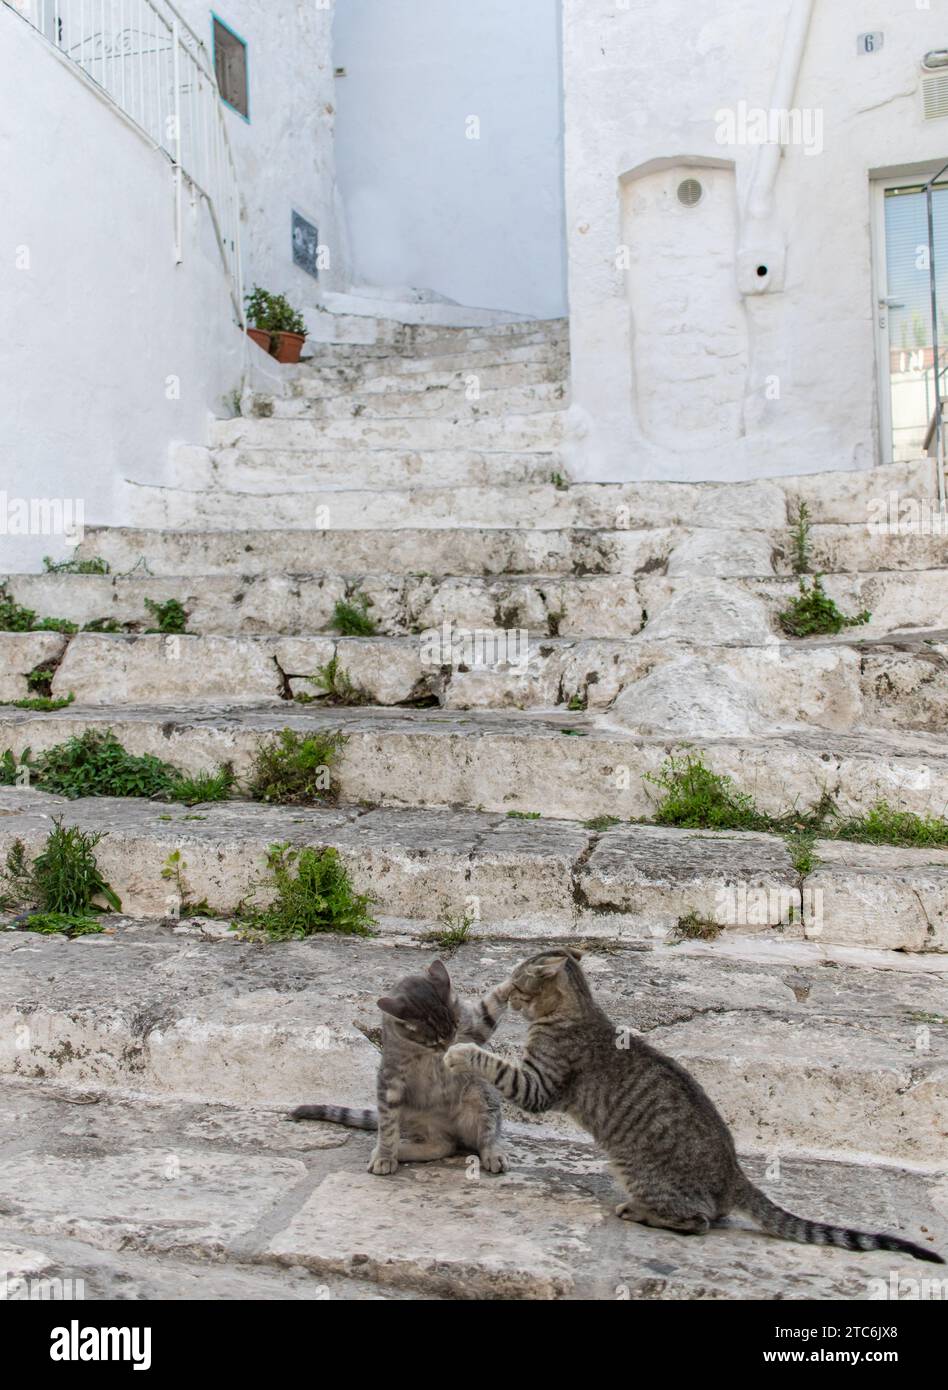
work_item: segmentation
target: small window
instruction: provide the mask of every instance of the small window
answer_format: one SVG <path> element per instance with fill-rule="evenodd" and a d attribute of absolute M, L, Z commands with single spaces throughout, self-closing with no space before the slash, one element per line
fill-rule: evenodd
<path fill-rule="evenodd" d="M 222 100 L 249 121 L 249 101 L 247 43 L 214 14 L 213 19 L 213 45 L 215 72 Z"/>

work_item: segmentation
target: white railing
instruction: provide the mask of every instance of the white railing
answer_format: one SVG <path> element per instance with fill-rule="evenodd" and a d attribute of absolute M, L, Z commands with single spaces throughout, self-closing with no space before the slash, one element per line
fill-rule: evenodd
<path fill-rule="evenodd" d="M 180 263 L 183 258 L 183 198 L 186 185 L 192 198 L 203 198 L 207 204 L 238 322 L 244 326 L 240 244 L 240 202 L 237 178 L 216 77 L 204 43 L 168 0 L 3 0 L 38 30 L 62 55 L 71 60 L 170 161 L 173 173 L 175 204 L 175 258 Z"/>

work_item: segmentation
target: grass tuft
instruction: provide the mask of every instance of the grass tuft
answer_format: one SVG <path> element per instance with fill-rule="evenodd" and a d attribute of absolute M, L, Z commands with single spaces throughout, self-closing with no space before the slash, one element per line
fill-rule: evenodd
<path fill-rule="evenodd" d="M 287 728 L 283 730 L 269 743 L 261 743 L 256 752 L 248 783 L 248 793 L 254 800 L 283 804 L 309 804 L 334 800 L 337 794 L 333 783 L 332 772 L 338 762 L 340 753 L 348 740 L 339 732 L 318 733 L 303 735 Z"/>
<path fill-rule="evenodd" d="M 89 916 L 51 912 L 30 914 L 18 925 L 19 929 L 44 934 L 62 934 L 71 939 L 84 935 L 101 934 L 105 929 L 97 919 Z"/>
<path fill-rule="evenodd" d="M 444 951 L 457 949 L 469 941 L 475 918 L 465 914 L 454 918 L 447 914 L 440 921 L 439 926 L 419 935 L 420 942 L 435 945 Z"/>
<path fill-rule="evenodd" d="M 711 919 L 699 917 L 697 913 L 692 912 L 678 919 L 673 938 L 677 942 L 688 940 L 714 940 L 721 935 L 723 928 L 721 924 Z"/>
<path fill-rule="evenodd" d="M 369 703 L 369 696 L 352 683 L 347 672 L 340 666 L 338 655 L 334 655 L 325 666 L 318 668 L 309 679 L 323 694 L 315 697 L 304 694 L 295 696 L 297 703 L 310 703 L 318 699 L 323 705 L 342 706 L 357 706 Z"/>
<path fill-rule="evenodd" d="M 81 559 L 73 558 L 65 561 L 55 562 L 48 556 L 43 556 L 43 562 L 44 572 L 54 574 L 91 575 L 104 575 L 110 573 L 110 568 L 107 562 L 100 557 L 91 557 L 87 559 Z"/>
<path fill-rule="evenodd" d="M 176 598 L 160 603 L 146 598 L 144 602 L 145 608 L 155 621 L 157 626 L 145 629 L 146 633 L 155 634 L 176 635 L 186 634 L 188 614 L 181 603 Z"/>
<path fill-rule="evenodd" d="M 645 774 L 645 780 L 664 792 L 652 818 L 656 824 L 688 828 L 759 830 L 772 828 L 771 822 L 759 812 L 750 796 L 735 787 L 730 777 L 713 772 L 704 763 L 700 756 L 689 753 L 682 757 L 671 756 L 656 774 Z"/>
<path fill-rule="evenodd" d="M 835 827 L 833 834 L 835 838 L 866 843 L 925 848 L 948 848 L 948 820 L 931 816 L 920 816 L 911 812 L 896 810 L 883 801 L 878 803 L 863 817 L 843 820 Z"/>
<path fill-rule="evenodd" d="M 778 621 L 784 633 L 792 638 L 803 638 L 820 635 L 835 635 L 847 628 L 867 624 L 872 616 L 867 609 L 852 617 L 844 615 L 833 600 L 826 594 L 821 581 L 823 576 L 815 575 L 811 587 L 807 588 L 805 580 L 801 578 L 799 585 L 800 593 L 787 608 L 778 614 Z"/>
<path fill-rule="evenodd" d="M 354 637 L 368 637 L 375 636 L 377 632 L 376 625 L 368 615 L 369 599 L 363 594 L 353 595 L 351 601 L 339 600 L 335 606 L 332 619 L 332 627 L 343 636 Z"/>
<path fill-rule="evenodd" d="M 262 935 L 272 940 L 297 940 L 324 933 L 366 937 L 371 935 L 375 922 L 369 910 L 371 897 L 354 892 L 348 873 L 335 849 L 292 848 L 286 843 L 271 845 L 267 858 L 267 874 L 257 887 L 256 893 L 264 892 L 273 899 L 263 906 L 254 906 L 250 900 L 241 905 L 234 922 L 235 926 L 252 935 Z"/>
<path fill-rule="evenodd" d="M 811 559 L 811 522 L 808 507 L 806 501 L 801 501 L 798 506 L 796 523 L 791 532 L 792 554 L 792 562 L 793 572 L 798 575 L 809 574 Z"/>
<path fill-rule="evenodd" d="M 8 852 L 0 878 L 8 887 L 0 898 L 0 906 L 6 910 L 25 905 L 37 906 L 43 913 L 54 913 L 77 917 L 89 916 L 93 910 L 121 910 L 121 901 L 102 876 L 96 860 L 95 849 L 102 838 L 102 833 L 87 833 L 76 827 L 64 827 L 61 818 L 56 820 L 40 854 L 30 864 L 23 841 L 17 839 Z"/>

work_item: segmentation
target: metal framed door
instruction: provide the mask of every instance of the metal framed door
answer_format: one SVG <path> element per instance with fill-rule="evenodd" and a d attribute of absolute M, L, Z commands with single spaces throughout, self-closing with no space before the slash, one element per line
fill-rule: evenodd
<path fill-rule="evenodd" d="M 935 183 L 932 189 L 932 235 L 929 230 L 926 184 L 914 178 L 877 183 L 875 212 L 876 286 L 876 320 L 879 375 L 881 462 L 916 459 L 935 449 L 932 440 L 936 397 L 935 324 L 937 328 L 938 394 L 945 398 L 948 361 L 948 181 Z"/>

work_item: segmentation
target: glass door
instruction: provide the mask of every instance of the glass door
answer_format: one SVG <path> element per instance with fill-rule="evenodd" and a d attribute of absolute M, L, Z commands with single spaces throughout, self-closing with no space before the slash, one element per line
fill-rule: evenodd
<path fill-rule="evenodd" d="M 879 300 L 879 321 L 888 393 L 888 439 L 883 446 L 883 461 L 917 459 L 935 446 L 930 442 L 934 426 L 934 373 L 936 369 L 933 344 L 929 232 L 924 184 L 884 188 L 885 285 Z M 934 185 L 933 198 L 939 382 L 942 398 L 948 393 L 946 370 L 948 363 L 948 182 Z"/>

